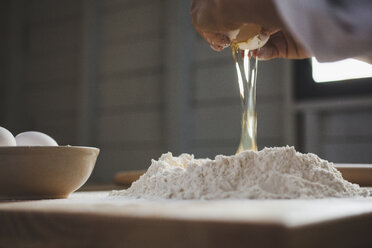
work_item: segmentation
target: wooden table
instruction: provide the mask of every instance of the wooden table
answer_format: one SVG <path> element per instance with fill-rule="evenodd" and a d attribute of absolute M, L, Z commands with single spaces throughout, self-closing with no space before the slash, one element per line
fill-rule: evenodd
<path fill-rule="evenodd" d="M 0 202 L 0 247 L 191 247 L 328 247 L 372 247 L 372 198 L 360 199 L 291 200 L 271 200 L 261 201 L 257 200 L 201 201 L 182 201 L 168 200 L 158 201 L 123 199 L 111 199 L 107 197 L 108 192 L 82 192 L 72 194 L 69 199 L 11 202 Z"/>

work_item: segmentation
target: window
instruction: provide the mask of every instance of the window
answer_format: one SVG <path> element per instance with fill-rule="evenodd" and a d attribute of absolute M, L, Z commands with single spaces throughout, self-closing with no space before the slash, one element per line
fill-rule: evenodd
<path fill-rule="evenodd" d="M 336 98 L 362 96 L 372 96 L 372 65 L 367 63 L 352 59 L 348 59 L 331 63 L 320 63 L 315 60 L 317 59 L 305 59 L 305 60 L 294 61 L 294 71 L 295 77 L 294 84 L 294 89 L 295 99 L 299 100 L 303 100 L 324 98 Z"/>
<path fill-rule="evenodd" d="M 347 59 L 329 63 L 321 63 L 316 60 L 316 58 L 312 58 L 312 76 L 313 80 L 317 83 L 332 82 L 347 80 L 364 78 L 368 78 L 372 77 L 372 65 L 355 59 Z"/>

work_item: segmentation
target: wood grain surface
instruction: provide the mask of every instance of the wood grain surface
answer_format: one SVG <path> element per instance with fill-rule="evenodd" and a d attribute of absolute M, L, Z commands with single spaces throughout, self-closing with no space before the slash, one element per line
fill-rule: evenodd
<path fill-rule="evenodd" d="M 144 174 L 147 171 L 145 170 L 136 170 L 134 171 L 125 171 L 116 173 L 114 177 L 114 183 L 116 184 L 130 186 L 134 181 L 138 180 L 140 176 Z"/>
<path fill-rule="evenodd" d="M 361 186 L 367 187 L 371 187 L 372 185 L 372 165 L 368 164 L 335 164 L 336 168 L 340 171 L 344 179 L 350 182 L 359 184 Z"/>
<path fill-rule="evenodd" d="M 167 200 L 159 201 L 109 198 L 107 192 L 73 193 L 69 199 L 7 202 L 0 202 L 0 247 L 306 247 L 372 247 L 370 232 L 372 228 L 372 198 L 358 199 L 291 200 L 272 200 L 260 201 L 256 200 L 202 201 L 183 201 Z"/>

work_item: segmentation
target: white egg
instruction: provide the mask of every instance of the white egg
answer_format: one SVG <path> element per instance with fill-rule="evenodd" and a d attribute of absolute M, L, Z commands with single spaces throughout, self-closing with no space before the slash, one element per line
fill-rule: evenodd
<path fill-rule="evenodd" d="M 24 132 L 17 135 L 15 138 L 17 146 L 58 146 L 57 142 L 54 139 L 47 135 L 43 133 L 34 131 L 27 131 L 29 132 Z"/>
<path fill-rule="evenodd" d="M 16 142 L 14 137 L 11 132 L 6 129 L 2 127 L 0 127 L 0 146 L 16 146 Z"/>

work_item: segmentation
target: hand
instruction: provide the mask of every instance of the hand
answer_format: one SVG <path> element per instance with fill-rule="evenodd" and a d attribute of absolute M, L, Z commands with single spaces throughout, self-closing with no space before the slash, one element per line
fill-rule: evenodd
<path fill-rule="evenodd" d="M 271 35 L 269 40 L 264 46 L 259 49 L 252 51 L 252 56 L 257 58 L 260 60 L 267 60 L 275 58 L 298 59 L 302 59 L 310 57 L 310 55 L 301 44 L 294 39 L 288 32 L 283 31 L 279 31 Z"/>
<path fill-rule="evenodd" d="M 191 0 L 191 9 L 190 13 L 194 27 L 210 45 L 213 50 L 220 51 L 229 46 L 231 42 L 227 34 L 229 32 L 237 29 L 244 24 L 249 23 L 257 24 L 261 26 L 264 33 L 268 35 L 272 35 L 266 45 L 258 51 L 253 51 L 253 55 L 259 59 L 264 60 L 275 58 L 303 58 L 308 57 L 308 54 L 300 43 L 294 40 L 288 31 L 279 31 L 286 29 L 279 17 L 272 0 Z"/>
<path fill-rule="evenodd" d="M 211 46 L 215 50 L 219 51 L 230 45 L 230 40 L 228 36 L 228 32 L 236 30 L 244 24 L 248 23 L 257 24 L 266 30 L 271 30 L 280 28 L 282 25 L 281 20 L 276 12 L 274 5 L 271 0 L 191 0 L 191 8 L 190 13 L 194 27 Z"/>
<path fill-rule="evenodd" d="M 225 18 L 226 11 L 225 13 L 221 8 L 222 6 L 221 1 L 205 0 L 191 0 L 191 6 L 190 15 L 192 19 L 192 22 L 195 28 L 206 41 L 210 44 L 211 48 L 217 51 L 220 51 L 230 45 L 230 40 L 226 33 L 232 30 L 236 29 L 240 26 L 239 21 L 234 22 Z"/>

